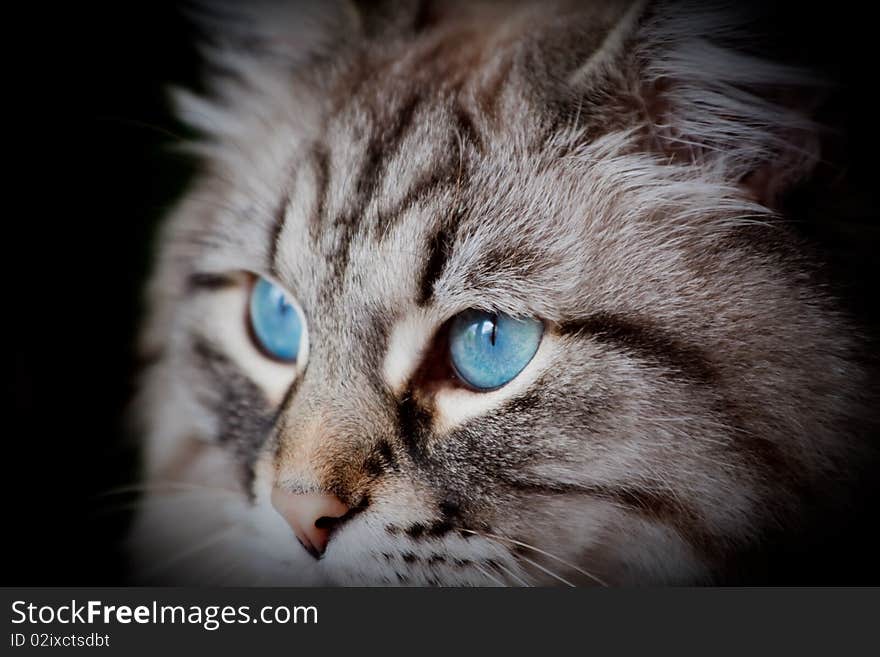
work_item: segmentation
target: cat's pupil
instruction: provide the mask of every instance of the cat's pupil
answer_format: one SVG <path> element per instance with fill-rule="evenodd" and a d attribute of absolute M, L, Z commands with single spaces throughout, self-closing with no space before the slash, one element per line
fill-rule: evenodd
<path fill-rule="evenodd" d="M 450 324 L 449 343 L 451 360 L 459 376 L 477 390 L 490 390 L 505 385 L 518 375 L 531 359 L 540 343 L 543 330 L 541 321 L 534 318 L 515 319 L 507 315 L 476 310 L 467 310 L 455 317 Z"/>
<path fill-rule="evenodd" d="M 249 319 L 253 337 L 258 345 L 268 356 L 287 362 L 294 362 L 297 358 L 304 329 L 304 324 L 295 306 L 286 296 L 282 289 L 265 279 L 260 278 L 254 285 L 249 303 Z"/>
<path fill-rule="evenodd" d="M 495 345 L 496 332 L 496 328 L 497 324 L 494 318 L 483 322 L 480 333 L 485 338 L 488 336 L 489 343 L 493 346 Z"/>

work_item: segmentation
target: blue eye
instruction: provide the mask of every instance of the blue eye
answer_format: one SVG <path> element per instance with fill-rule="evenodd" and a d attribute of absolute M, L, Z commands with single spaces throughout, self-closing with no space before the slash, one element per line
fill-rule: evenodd
<path fill-rule="evenodd" d="M 492 390 L 507 384 L 521 372 L 536 353 L 542 337 L 543 323 L 535 319 L 517 319 L 501 313 L 492 313 L 476 310 L 467 310 L 454 318 L 450 324 L 449 346 L 452 363 L 459 376 L 468 384 L 479 390 Z"/>
<path fill-rule="evenodd" d="M 273 358 L 287 362 L 296 362 L 300 349 L 304 331 L 304 322 L 300 312 L 282 289 L 261 277 L 252 288 L 249 304 L 249 318 L 254 338 L 263 351 Z"/>

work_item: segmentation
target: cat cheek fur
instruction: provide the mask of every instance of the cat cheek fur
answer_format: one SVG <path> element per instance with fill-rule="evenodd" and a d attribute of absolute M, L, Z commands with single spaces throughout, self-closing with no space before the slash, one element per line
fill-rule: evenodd
<path fill-rule="evenodd" d="M 618 584 L 720 581 L 741 550 L 759 541 L 769 527 L 796 527 L 807 494 L 835 495 L 833 484 L 863 452 L 856 430 L 867 416 L 868 373 L 859 361 L 860 339 L 820 285 L 816 265 L 768 206 L 815 162 L 816 128 L 804 114 L 769 96 L 772 89 L 812 90 L 811 76 L 741 53 L 748 36 L 736 7 L 668 2 L 399 3 L 393 12 L 357 12 L 347 3 L 251 3 L 206 16 L 215 35 L 208 98 L 178 93 L 180 112 L 204 137 L 190 147 L 202 157 L 205 170 L 166 223 L 143 333 L 143 350 L 154 355 L 136 406 L 144 441 L 147 496 L 132 537 L 144 581 L 257 584 Z M 425 363 L 448 318 L 470 307 L 541 318 L 548 328 L 537 356 L 509 386 L 484 395 L 427 380 Z M 246 342 L 244 272 L 271 277 L 295 297 L 309 322 L 310 354 L 294 368 L 268 363 Z M 320 561 L 306 554 L 269 500 L 273 487 L 331 492 L 359 512 L 338 527 Z"/>

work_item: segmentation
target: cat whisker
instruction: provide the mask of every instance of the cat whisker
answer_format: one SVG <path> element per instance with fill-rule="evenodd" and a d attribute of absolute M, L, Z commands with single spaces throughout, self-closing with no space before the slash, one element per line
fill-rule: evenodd
<path fill-rule="evenodd" d="M 604 587 L 609 586 L 601 578 L 566 560 L 560 557 L 535 546 L 507 537 L 486 532 L 480 532 L 473 530 L 460 528 L 459 531 L 498 541 L 505 541 L 523 548 L 528 549 L 558 562 L 580 573 Z"/>
<path fill-rule="evenodd" d="M 506 587 L 509 586 L 501 580 L 495 576 L 487 569 L 478 564 L 474 564 L 474 568 L 488 579 L 493 582 L 500 587 Z"/>
<path fill-rule="evenodd" d="M 239 490 L 223 487 L 209 486 L 184 482 L 176 482 L 170 481 L 166 482 L 158 481 L 160 482 L 142 483 L 138 483 L 130 484 L 108 489 L 93 496 L 93 499 L 99 499 L 107 497 L 118 496 L 133 493 L 175 493 L 181 491 L 201 491 L 213 493 L 233 493 L 238 494 Z"/>
<path fill-rule="evenodd" d="M 95 505 L 90 512 L 92 517 L 101 517 L 114 514 L 152 508 L 202 495 L 209 496 L 213 499 L 221 497 L 230 498 L 237 498 L 239 493 L 236 489 L 174 482 L 161 482 L 153 484 L 135 484 L 106 490 L 93 496 L 90 501 Z M 117 503 L 110 503 L 125 496 L 133 496 L 134 499 Z"/>
<path fill-rule="evenodd" d="M 576 585 L 561 576 L 538 563 L 520 554 L 515 557 L 527 563 L 564 584 L 575 589 Z"/>
<path fill-rule="evenodd" d="M 144 504 L 144 500 L 137 500 L 129 502 L 102 506 L 93 509 L 90 513 L 90 517 L 95 518 L 100 518 L 113 515 L 118 513 L 121 514 L 143 508 L 148 505 Z"/>
<path fill-rule="evenodd" d="M 495 562 L 495 566 L 497 570 L 502 571 L 506 575 L 515 581 L 519 585 L 523 587 L 532 587 L 532 585 L 516 573 L 510 568 L 499 562 Z"/>
<path fill-rule="evenodd" d="M 149 492 L 150 496 L 143 496 L 129 501 L 112 504 L 99 505 L 91 510 L 91 516 L 97 517 L 135 510 L 161 507 L 183 501 L 188 501 L 197 496 L 204 496 L 213 500 L 222 497 L 238 499 L 238 493 L 231 490 L 204 487 L 204 490 L 163 491 L 159 489 L 145 492 Z M 107 496 L 100 496 L 94 500 L 105 500 Z M 115 493 L 116 499 L 126 493 Z"/>
<path fill-rule="evenodd" d="M 167 570 L 180 562 L 197 555 L 232 537 L 233 535 L 241 530 L 241 526 L 237 524 L 236 525 L 228 526 L 219 531 L 212 534 L 204 540 L 195 544 L 171 557 L 139 573 L 138 579 L 146 580 Z"/>
<path fill-rule="evenodd" d="M 145 129 L 179 142 L 185 141 L 186 137 L 167 128 L 159 125 L 140 120 L 116 116 L 99 116 L 97 120 L 109 123 L 115 123 L 123 126 L 141 129 Z"/>

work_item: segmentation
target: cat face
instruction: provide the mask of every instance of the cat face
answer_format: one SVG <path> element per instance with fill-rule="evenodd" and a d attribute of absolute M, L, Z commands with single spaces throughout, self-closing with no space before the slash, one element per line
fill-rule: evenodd
<path fill-rule="evenodd" d="M 804 491 L 822 483 L 852 448 L 844 425 L 859 411 L 855 391 L 864 375 L 851 358 L 855 346 L 792 238 L 772 220 L 756 181 L 778 180 L 773 163 L 793 172 L 804 151 L 781 136 L 806 136 L 801 118 L 735 86 L 789 73 L 708 44 L 715 20 L 665 7 L 606 5 L 547 8 L 526 3 L 523 7 L 351 17 L 346 11 L 296 7 L 296 21 L 267 21 L 263 50 L 228 47 L 216 55 L 233 74 L 215 81 L 217 101 L 187 100 L 185 110 L 211 134 L 201 145 L 205 170 L 166 225 L 143 343 L 153 358 L 138 403 L 144 426 L 148 492 L 132 540 L 146 580 L 201 583 L 513 585 L 709 581 L 768 526 L 792 521 Z M 318 23 L 334 49 L 289 37 Z"/>

